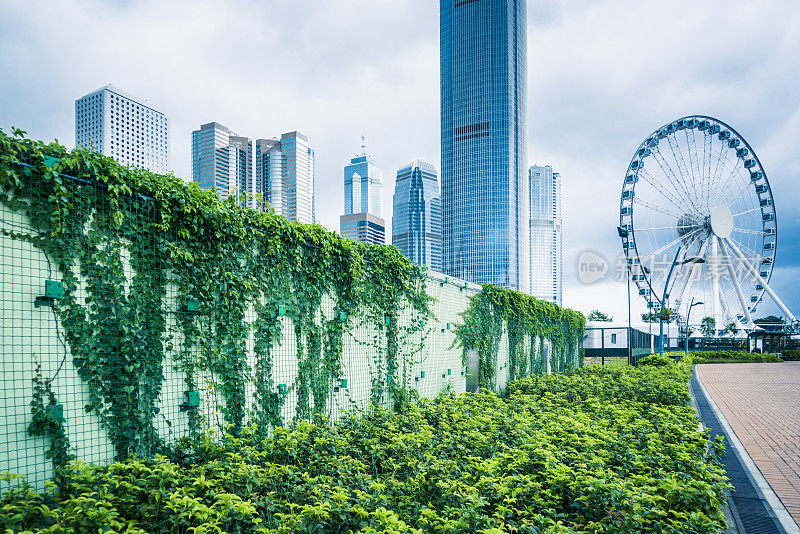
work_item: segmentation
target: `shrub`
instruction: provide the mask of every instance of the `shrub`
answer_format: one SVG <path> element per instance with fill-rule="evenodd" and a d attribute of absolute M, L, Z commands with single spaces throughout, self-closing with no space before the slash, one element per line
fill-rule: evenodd
<path fill-rule="evenodd" d="M 674 360 L 666 356 L 660 356 L 654 354 L 643 358 L 638 361 L 637 366 L 647 366 L 660 367 L 672 365 L 676 362 Z"/>
<path fill-rule="evenodd" d="M 784 361 L 800 361 L 800 350 L 784 350 L 781 356 Z"/>
<path fill-rule="evenodd" d="M 751 353 L 746 351 L 725 350 L 721 351 L 695 351 L 689 352 L 692 358 L 694 363 L 762 363 L 779 362 L 783 361 L 779 356 L 772 354 Z M 664 355 L 667 356 L 681 356 L 685 354 L 684 352 L 671 352 Z"/>
<path fill-rule="evenodd" d="M 320 419 L 276 430 L 271 438 L 263 439 L 252 429 L 245 429 L 240 436 L 185 444 L 169 458 L 131 459 L 102 467 L 72 461 L 61 473 L 58 485 L 39 494 L 25 485 L 9 490 L 1 500 L 0 529 L 79 532 L 113 529 L 118 532 L 258 532 L 272 534 L 298 532 L 420 533 L 533 532 L 623 532 L 656 531 L 710 533 L 725 529 L 719 508 L 727 485 L 722 470 L 707 453 L 707 435 L 699 430 L 693 410 L 687 406 L 686 380 L 692 371 L 688 362 L 663 367 L 581 369 L 567 376 L 543 376 L 516 381 L 507 398 L 488 393 L 451 395 L 407 404 L 402 414 L 380 411 L 368 417 L 348 417 L 333 426 Z"/>

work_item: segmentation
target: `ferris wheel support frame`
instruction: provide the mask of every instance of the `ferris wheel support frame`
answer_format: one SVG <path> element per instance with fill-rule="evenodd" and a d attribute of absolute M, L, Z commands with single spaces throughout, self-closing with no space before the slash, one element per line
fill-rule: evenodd
<path fill-rule="evenodd" d="M 733 283 L 736 294 L 742 308 L 746 321 L 744 324 L 745 328 L 752 328 L 753 324 L 754 324 L 740 284 L 738 278 L 737 278 L 733 269 L 733 263 L 727 251 L 724 240 L 719 239 L 719 246 L 726 261 L 725 261 L 729 275 Z"/>
<path fill-rule="evenodd" d="M 796 323 L 796 318 L 789 310 L 777 295 L 760 275 L 757 270 L 753 267 L 734 243 L 726 237 L 722 239 L 728 244 L 740 261 L 743 264 L 747 267 L 751 274 L 764 286 L 765 290 L 768 294 L 792 323 Z"/>

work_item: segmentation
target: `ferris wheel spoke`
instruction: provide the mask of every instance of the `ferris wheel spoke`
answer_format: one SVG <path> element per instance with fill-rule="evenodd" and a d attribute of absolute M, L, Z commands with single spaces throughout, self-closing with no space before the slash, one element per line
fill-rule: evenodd
<path fill-rule="evenodd" d="M 691 165 L 691 181 L 693 189 L 697 191 L 702 191 L 701 184 L 697 182 L 701 179 L 701 177 L 695 137 L 694 128 L 688 128 L 684 130 L 687 142 L 690 165 Z"/>
<path fill-rule="evenodd" d="M 638 228 L 634 230 L 637 232 L 657 231 L 660 230 L 676 230 L 676 231 L 681 227 L 677 226 L 662 226 L 664 227 L 660 227 Z"/>
<path fill-rule="evenodd" d="M 668 192 L 664 187 L 657 183 L 654 177 L 647 172 L 646 169 L 642 168 L 638 175 L 642 177 L 655 190 L 675 207 L 685 212 L 685 207 L 678 199 L 678 198 Z"/>
<path fill-rule="evenodd" d="M 761 206 L 754 208 L 741 212 L 733 214 L 733 218 L 743 215 L 757 211 L 761 211 Z"/>
<path fill-rule="evenodd" d="M 711 192 L 716 184 L 721 174 L 727 166 L 729 162 L 728 157 L 728 152 L 725 147 L 725 143 L 724 141 L 720 143 L 714 170 L 714 174 L 711 177 L 707 188 L 709 203 L 710 205 L 711 197 Z"/>
<path fill-rule="evenodd" d="M 687 236 L 691 236 L 696 234 L 704 228 L 698 228 L 682 236 L 678 237 L 672 241 L 664 245 L 655 251 L 645 256 L 640 257 L 640 262 L 645 259 L 653 258 L 657 255 L 662 253 L 678 243 L 682 240 L 687 239 Z"/>
<path fill-rule="evenodd" d="M 672 152 L 673 157 L 678 167 L 679 172 L 679 176 L 683 182 L 684 190 L 687 194 L 687 198 L 696 211 L 700 211 L 699 210 L 695 202 L 695 196 L 694 191 L 687 183 L 685 177 L 689 172 L 683 154 L 678 145 L 677 139 L 674 133 L 667 136 L 668 143 Z"/>
<path fill-rule="evenodd" d="M 740 188 L 735 197 L 730 202 L 726 203 L 729 208 L 731 206 L 744 196 L 745 193 L 751 188 L 751 184 L 749 182 L 744 185 L 744 186 Z"/>
<path fill-rule="evenodd" d="M 670 181 L 676 191 L 682 189 L 685 196 L 685 206 L 693 206 L 694 204 L 691 199 L 692 196 L 686 187 L 685 182 L 679 179 L 675 174 L 672 168 L 661 153 L 658 146 L 652 147 L 652 154 L 656 160 L 663 172 Z"/>
<path fill-rule="evenodd" d="M 735 228 L 734 227 L 733 232 L 738 232 L 750 235 L 759 236 L 763 236 L 768 235 L 764 233 L 766 232 L 760 231 L 751 230 L 749 229 Z"/>
<path fill-rule="evenodd" d="M 645 201 L 640 199 L 639 197 L 635 197 L 633 202 L 642 206 L 672 217 L 676 218 L 680 218 L 680 215 L 674 212 L 658 206 L 656 206 Z"/>
<path fill-rule="evenodd" d="M 752 249 L 743 243 L 742 241 L 729 236 L 727 239 L 740 247 L 740 251 L 742 249 L 749 254 L 754 258 L 759 258 L 763 257 L 762 255 L 757 253 Z"/>
<path fill-rule="evenodd" d="M 708 210 L 709 199 L 707 187 L 710 182 L 712 148 L 713 134 L 709 134 L 709 130 L 704 131 L 704 148 L 703 169 L 701 185 L 701 189 L 706 199 L 706 207 Z"/>

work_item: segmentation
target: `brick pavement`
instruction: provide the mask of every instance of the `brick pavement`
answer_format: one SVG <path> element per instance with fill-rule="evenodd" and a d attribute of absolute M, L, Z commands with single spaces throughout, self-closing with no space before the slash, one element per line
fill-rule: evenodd
<path fill-rule="evenodd" d="M 706 389 L 757 466 L 795 521 L 800 525 L 800 362 L 784 362 L 786 363 L 706 364 L 697 366 L 697 372 Z"/>

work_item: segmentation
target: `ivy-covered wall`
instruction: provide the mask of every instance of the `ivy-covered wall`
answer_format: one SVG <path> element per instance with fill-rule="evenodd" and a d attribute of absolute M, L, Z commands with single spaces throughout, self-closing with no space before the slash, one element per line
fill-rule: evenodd
<path fill-rule="evenodd" d="M 292 223 L 277 215 L 244 209 L 177 178 L 124 168 L 98 154 L 28 140 L 17 130 L 12 137 L 0 132 L 0 294 L 2 401 L 5 411 L 0 414 L 0 472 L 13 471 L 40 482 L 50 476 L 52 467 L 75 457 L 94 463 L 156 453 L 210 433 L 237 432 L 250 423 L 266 435 L 272 427 L 318 416 L 336 419 L 345 411 L 392 407 L 416 395 L 433 396 L 446 388 L 464 392 L 472 375 L 480 386 L 500 391 L 510 379 L 544 371 L 548 348 L 553 371 L 579 365 L 583 317 L 514 292 L 477 286 L 424 271 L 392 247 L 355 244 L 318 226 Z M 472 349 L 479 363 L 469 369 Z"/>

